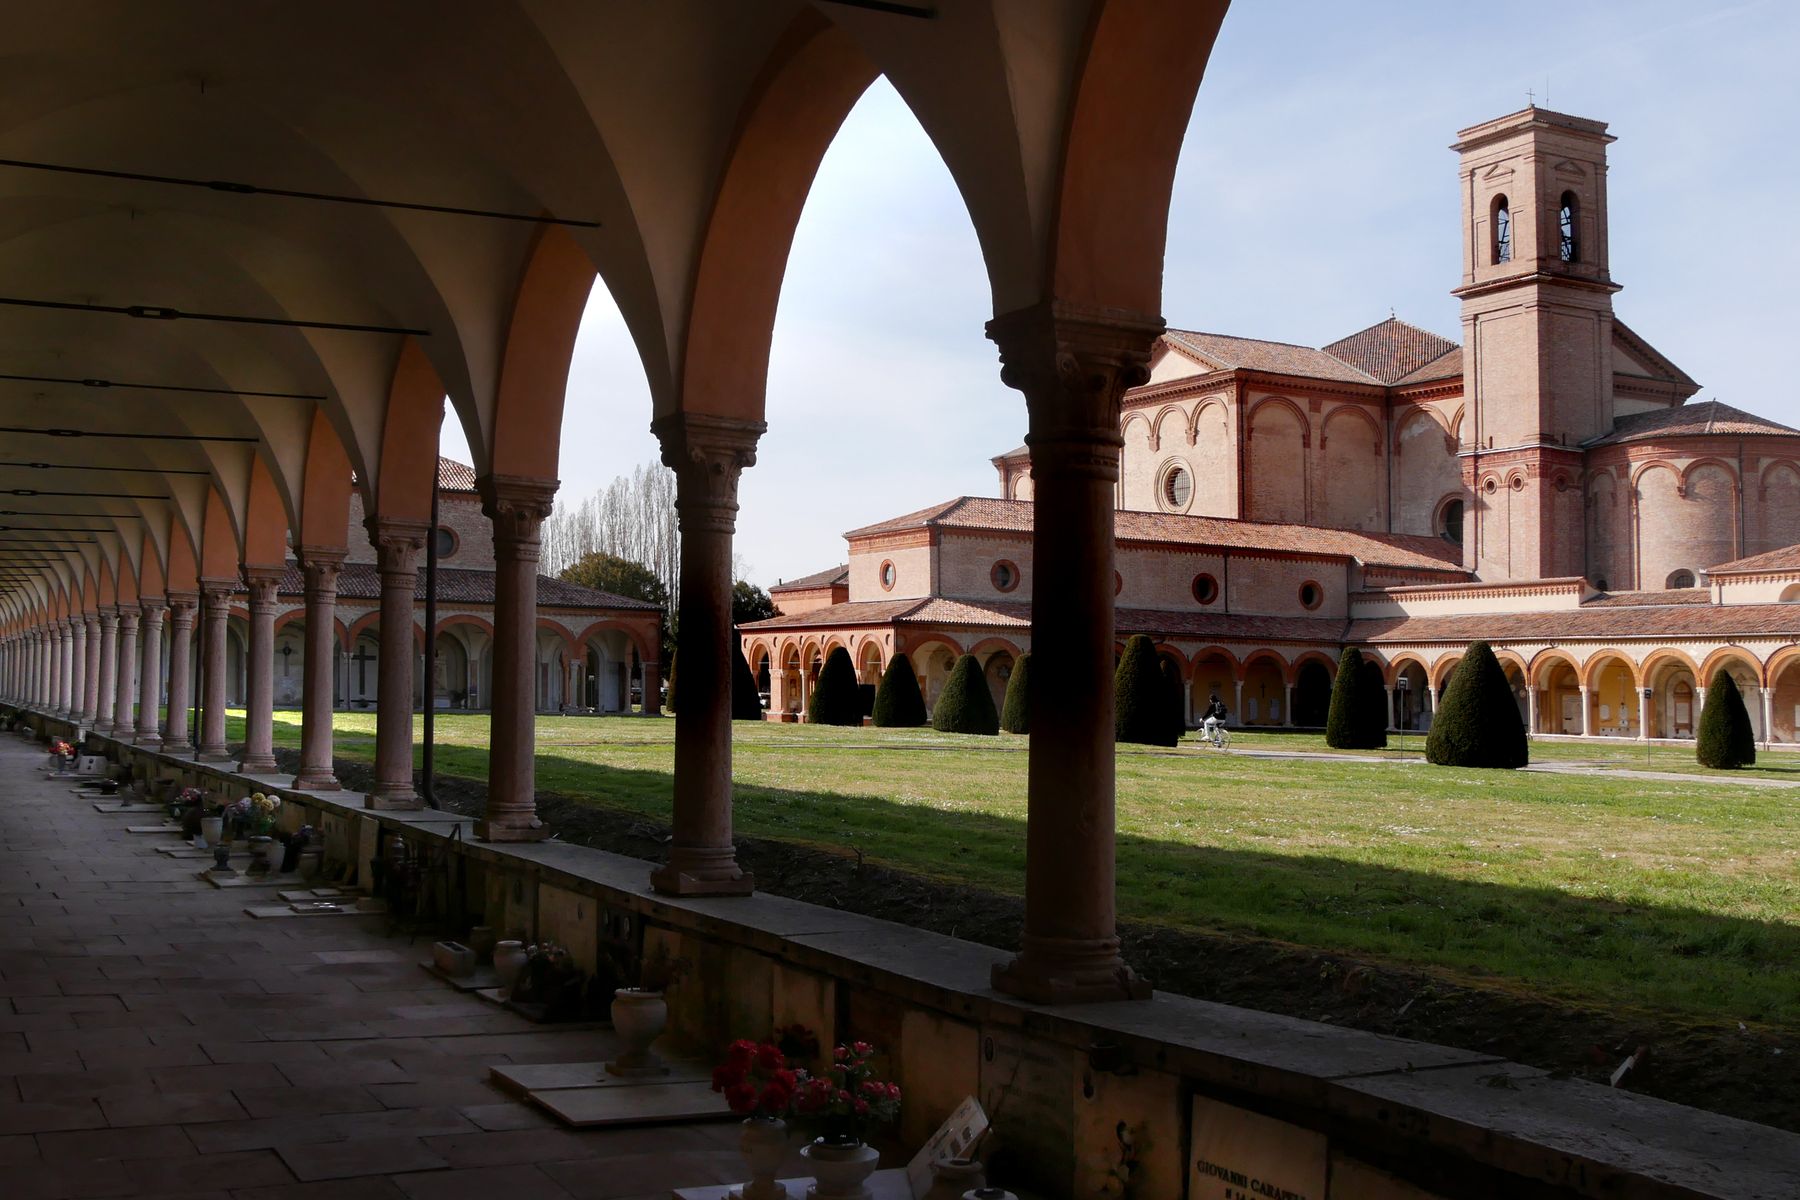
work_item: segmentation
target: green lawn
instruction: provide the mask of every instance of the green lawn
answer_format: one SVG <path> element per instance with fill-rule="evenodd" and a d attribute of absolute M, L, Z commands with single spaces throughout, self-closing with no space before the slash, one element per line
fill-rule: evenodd
<path fill-rule="evenodd" d="M 1119 888 L 1122 917 L 1255 936 L 1438 969 L 1457 979 L 1616 1008 L 1651 1008 L 1709 1021 L 1738 1020 L 1800 1027 L 1800 994 L 1791 971 L 1800 958 L 1800 791 L 1735 785 L 1727 772 L 1670 783 L 1620 776 L 1450 770 L 1415 762 L 1420 739 L 1410 734 L 1406 760 L 1261 759 L 1200 749 L 1120 752 L 1118 772 Z M 1023 878 L 1026 759 L 1024 739 L 743 723 L 736 726 L 737 829 L 841 852 L 920 874 L 1017 894 Z M 540 718 L 538 787 L 665 820 L 670 802 L 673 721 L 618 718 Z M 437 768 L 446 775 L 486 778 L 486 715 L 439 716 Z M 1644 749 L 1536 742 L 1535 757 L 1638 768 Z M 374 717 L 338 714 L 337 753 L 353 760 L 373 755 Z M 1323 751 L 1315 735 L 1244 734 L 1236 748 Z M 1800 777 L 1800 757 L 1767 755 L 1763 778 Z M 1653 752 L 1656 769 L 1699 768 L 1673 748 Z M 278 713 L 277 741 L 298 745 L 298 714 Z"/>

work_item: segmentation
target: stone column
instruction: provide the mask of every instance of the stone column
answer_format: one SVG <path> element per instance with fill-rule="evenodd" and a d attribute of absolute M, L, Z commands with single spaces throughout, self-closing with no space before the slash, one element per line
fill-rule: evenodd
<path fill-rule="evenodd" d="M 430 529 L 427 522 L 373 516 L 366 522 L 371 542 L 377 550 L 381 581 L 375 779 L 373 789 L 365 796 L 365 806 L 378 809 L 416 809 L 424 806 L 413 785 L 413 720 L 415 643 L 414 616 L 418 577 L 417 562 Z"/>
<path fill-rule="evenodd" d="M 164 615 L 163 600 L 159 597 L 141 602 L 142 623 L 140 628 L 141 658 L 139 673 L 139 710 L 134 744 L 157 749 L 161 744 L 159 711 L 162 689 L 162 634 Z"/>
<path fill-rule="evenodd" d="M 135 734 L 135 720 L 134 701 L 136 697 L 139 614 L 137 607 L 121 605 L 118 610 L 118 645 L 116 655 L 116 693 L 112 736 L 123 742 L 130 742 Z"/>
<path fill-rule="evenodd" d="M 118 640 L 118 609 L 108 606 L 100 608 L 101 649 L 97 687 L 98 691 L 95 730 L 107 734 L 112 730 L 116 695 Z"/>
<path fill-rule="evenodd" d="M 546 838 L 550 830 L 536 815 L 534 761 L 537 568 L 541 555 L 540 529 L 552 508 L 557 482 L 513 477 L 484 476 L 479 482 L 484 511 L 494 526 L 495 582 L 493 660 L 490 694 L 490 776 L 486 812 L 476 828 L 477 837 L 490 841 L 531 841 Z M 675 783 L 679 790 L 679 764 Z"/>
<path fill-rule="evenodd" d="M 58 715 L 66 717 L 71 714 L 73 645 L 70 623 L 66 618 L 55 622 L 55 655 L 53 663 L 53 681 L 55 688 L 54 710 Z"/>
<path fill-rule="evenodd" d="M 1759 689 L 1761 698 L 1762 740 L 1765 749 L 1770 748 L 1774 740 L 1772 718 L 1774 689 L 1769 687 L 1763 687 Z"/>
<path fill-rule="evenodd" d="M 1293 685 L 1289 683 L 1284 683 L 1283 716 L 1282 724 L 1286 727 L 1293 727 L 1295 723 L 1293 717 Z"/>
<path fill-rule="evenodd" d="M 1243 706 L 1243 694 L 1244 680 L 1234 680 L 1234 706 L 1227 720 L 1238 723 L 1241 727 L 1244 723 Z"/>
<path fill-rule="evenodd" d="M 168 704 L 163 734 L 163 748 L 167 753 L 190 754 L 193 748 L 189 733 L 189 714 L 192 673 L 192 641 L 198 597 L 193 593 L 170 592 L 167 597 L 170 608 L 170 634 Z"/>
<path fill-rule="evenodd" d="M 660 663 L 655 661 L 646 661 L 641 664 L 642 716 L 661 716 L 660 675 Z"/>
<path fill-rule="evenodd" d="M 299 553 L 305 582 L 305 635 L 303 676 L 301 766 L 293 786 L 318 791 L 336 791 L 341 786 L 334 773 L 333 732 L 333 688 L 336 645 L 335 614 L 337 580 L 347 551 L 343 548 L 302 546 Z"/>
<path fill-rule="evenodd" d="M 1590 701 L 1590 689 L 1583 684 L 1579 689 L 1581 725 L 1581 736 L 1585 737 L 1592 736 L 1592 717 Z"/>
<path fill-rule="evenodd" d="M 1528 736 L 1534 735 L 1539 732 L 1539 691 L 1534 687 L 1527 687 L 1527 732 Z"/>
<path fill-rule="evenodd" d="M 225 762 L 230 760 L 226 739 L 227 673 L 227 630 L 233 585 L 229 581 L 210 579 L 201 581 L 202 612 L 200 743 L 197 756 L 201 761 Z"/>
<path fill-rule="evenodd" d="M 740 473 L 755 462 L 755 446 L 766 427 L 763 423 L 695 414 L 670 414 L 651 426 L 661 443 L 663 462 L 676 473 L 682 579 L 678 618 L 680 689 L 675 715 L 673 835 L 667 861 L 651 873 L 651 885 L 659 892 L 678 895 L 747 895 L 754 889 L 754 879 L 738 865 L 733 841 L 731 699 L 734 635 L 731 618 L 731 560 Z"/>
<path fill-rule="evenodd" d="M 277 768 L 272 745 L 274 685 L 273 665 L 274 643 L 273 629 L 277 605 L 276 595 L 282 572 L 279 566 L 245 566 L 244 574 L 249 596 L 249 634 L 246 658 L 246 739 L 238 770 L 246 774 L 269 774 Z"/>
<path fill-rule="evenodd" d="M 1439 689 L 1434 686 L 1427 684 L 1428 709 L 1431 719 L 1431 724 L 1435 724 L 1439 700 Z"/>
<path fill-rule="evenodd" d="M 83 624 L 85 628 L 86 651 L 84 659 L 84 669 L 82 715 L 83 722 L 91 727 L 96 721 L 100 703 L 99 697 L 101 669 L 102 631 L 98 612 L 83 613 Z"/>
<path fill-rule="evenodd" d="M 1163 323 L 1046 304 L 995 318 L 987 330 L 1000 349 L 1003 382 L 1025 394 L 1035 490 L 1031 643 L 1035 678 L 1050 685 L 1031 689 L 1025 922 L 1021 953 L 992 972 L 995 989 L 1030 1001 L 1050 1004 L 1145 998 L 1151 989 L 1123 962 L 1116 926 L 1114 692 L 1115 490 L 1120 474 L 1120 405 L 1124 391 L 1147 380 L 1149 354 Z"/>
<path fill-rule="evenodd" d="M 87 652 L 87 624 L 82 614 L 76 613 L 70 621 L 72 651 L 71 656 L 69 709 L 71 718 L 78 726 L 87 724 L 86 702 Z"/>

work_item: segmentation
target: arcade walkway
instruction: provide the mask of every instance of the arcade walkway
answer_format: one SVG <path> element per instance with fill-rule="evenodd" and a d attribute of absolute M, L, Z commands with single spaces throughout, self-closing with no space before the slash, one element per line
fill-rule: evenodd
<path fill-rule="evenodd" d="M 65 782 L 43 779 L 43 754 L 28 742 L 6 735 L 0 742 L 0 1189 L 9 1200 L 115 1196 L 237 1197 L 245 1200 L 490 1197 L 665 1198 L 672 1186 L 741 1179 L 736 1126 L 728 1123 L 626 1132 L 569 1133 L 483 1082 L 491 1064 L 593 1060 L 611 1049 L 605 1032 L 551 1032 L 443 987 L 415 966 L 427 947 L 389 936 L 378 917 L 254 921 L 241 913 L 249 892 L 217 890 L 193 877 L 195 861 L 170 859 L 152 847 L 165 839 L 128 834 L 130 819 L 99 814 Z"/>

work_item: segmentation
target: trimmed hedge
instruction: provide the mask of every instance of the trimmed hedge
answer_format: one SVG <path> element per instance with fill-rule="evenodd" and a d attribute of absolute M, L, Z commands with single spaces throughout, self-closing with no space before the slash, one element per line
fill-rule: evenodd
<path fill-rule="evenodd" d="M 1696 757 L 1699 764 L 1710 768 L 1733 769 L 1754 764 L 1756 757 L 1754 730 L 1740 691 L 1735 682 L 1723 668 L 1716 671 L 1709 685 L 1696 736 Z"/>
<path fill-rule="evenodd" d="M 1426 743 L 1426 759 L 1435 765 L 1513 769 L 1527 765 L 1528 745 L 1516 701 L 1502 669 L 1487 642 L 1477 640 L 1457 666 L 1443 694 Z"/>
<path fill-rule="evenodd" d="M 1178 739 L 1172 737 L 1168 712 L 1167 688 L 1153 641 L 1146 635 L 1138 634 L 1129 640 L 1115 673 L 1115 742 L 1173 746 Z"/>
<path fill-rule="evenodd" d="M 1030 731 L 1029 686 L 1031 653 L 1025 652 L 1015 661 L 1005 694 L 1001 719 L 1001 728 L 1010 733 L 1028 735 Z"/>
<path fill-rule="evenodd" d="M 932 724 L 937 731 L 991 736 L 999 733 L 999 722 L 988 686 L 980 665 L 973 655 L 965 654 L 958 659 L 933 711 Z"/>
<path fill-rule="evenodd" d="M 732 680 L 732 719 L 737 720 L 763 720 L 763 711 L 755 677 L 743 652 L 741 640 L 735 638 L 736 646 Z"/>
<path fill-rule="evenodd" d="M 861 722 L 861 701 L 854 666 L 846 648 L 838 646 L 828 655 L 809 697 L 807 719 L 812 724 L 843 726 L 859 726 Z"/>
<path fill-rule="evenodd" d="M 874 725 L 880 727 L 913 727 L 925 725 L 929 719 L 915 672 L 906 653 L 899 653 L 894 656 L 883 676 L 876 692 L 872 715 Z"/>
<path fill-rule="evenodd" d="M 1362 723 L 1359 710 L 1364 695 L 1361 685 L 1361 675 L 1364 665 L 1361 653 L 1355 646 L 1346 646 L 1342 652 L 1332 690 L 1326 725 L 1325 740 L 1329 747 L 1343 749 L 1362 749 Z"/>
<path fill-rule="evenodd" d="M 1171 659 L 1160 657 L 1160 668 L 1165 688 L 1165 712 L 1168 723 L 1167 744 L 1172 746 L 1178 744 L 1187 730 L 1185 703 L 1185 688 L 1179 669 Z"/>
<path fill-rule="evenodd" d="M 1364 659 L 1358 673 L 1361 698 L 1357 708 L 1357 720 L 1360 727 L 1358 747 L 1369 749 L 1386 747 L 1388 743 L 1388 726 L 1391 715 L 1389 697 L 1382 672 L 1376 664 Z"/>

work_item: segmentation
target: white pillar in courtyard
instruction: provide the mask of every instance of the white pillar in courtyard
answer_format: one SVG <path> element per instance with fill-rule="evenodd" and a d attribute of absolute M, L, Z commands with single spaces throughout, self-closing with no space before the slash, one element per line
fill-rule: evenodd
<path fill-rule="evenodd" d="M 1581 725 L 1581 736 L 1585 737 L 1592 736 L 1592 717 L 1590 701 L 1590 690 L 1585 684 L 1579 687 Z"/>

